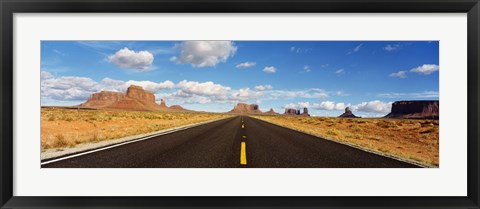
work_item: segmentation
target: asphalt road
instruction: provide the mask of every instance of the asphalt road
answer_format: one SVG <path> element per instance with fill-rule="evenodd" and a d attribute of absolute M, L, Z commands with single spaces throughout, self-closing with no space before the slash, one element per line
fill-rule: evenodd
<path fill-rule="evenodd" d="M 42 165 L 42 168 L 186 168 L 386 168 L 417 167 L 417 166 L 400 161 L 367 152 L 348 146 L 313 136 L 275 125 L 253 118 L 245 116 L 239 116 L 225 119 L 141 141 L 120 146 L 84 155 Z"/>

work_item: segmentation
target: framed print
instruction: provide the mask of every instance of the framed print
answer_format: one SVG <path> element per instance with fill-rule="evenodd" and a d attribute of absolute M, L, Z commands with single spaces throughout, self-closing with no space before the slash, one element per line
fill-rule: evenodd
<path fill-rule="evenodd" d="M 211 208 L 304 208 L 308 207 L 329 208 L 479 208 L 478 182 L 478 46 L 478 1 L 342 1 L 282 1 L 270 0 L 250 2 L 234 1 L 158 1 L 73 1 L 2 1 L 1 63 L 2 67 L 1 104 L 2 125 L 1 140 L 1 208 Z"/>

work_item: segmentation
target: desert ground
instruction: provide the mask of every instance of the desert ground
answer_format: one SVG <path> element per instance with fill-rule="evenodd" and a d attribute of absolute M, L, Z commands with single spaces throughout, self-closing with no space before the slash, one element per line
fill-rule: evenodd
<path fill-rule="evenodd" d="M 439 167 L 439 120 L 419 120 L 397 119 L 373 118 L 345 118 L 323 117 L 305 117 L 277 115 L 275 116 L 263 116 L 257 115 L 253 117 L 288 128 L 314 135 L 319 137 L 344 143 L 364 149 L 427 166 L 434 167 Z"/>
<path fill-rule="evenodd" d="M 48 149 L 61 149 L 67 147 L 74 147 L 79 144 L 97 142 L 157 131 L 180 126 L 229 117 L 227 114 L 202 113 L 184 112 L 162 112 L 140 111 L 106 110 L 75 109 L 48 107 L 41 108 L 41 145 L 42 151 Z"/>

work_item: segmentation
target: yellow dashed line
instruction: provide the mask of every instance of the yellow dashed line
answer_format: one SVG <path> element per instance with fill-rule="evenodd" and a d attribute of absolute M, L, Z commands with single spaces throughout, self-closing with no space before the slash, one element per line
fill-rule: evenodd
<path fill-rule="evenodd" d="M 243 123 L 241 127 L 243 128 L 241 129 L 244 129 L 245 125 Z"/>
<path fill-rule="evenodd" d="M 246 144 L 245 142 L 241 142 L 241 147 L 240 162 L 241 165 L 245 165 L 247 164 L 246 153 Z"/>
<path fill-rule="evenodd" d="M 242 136 L 243 139 L 246 139 L 246 136 Z"/>

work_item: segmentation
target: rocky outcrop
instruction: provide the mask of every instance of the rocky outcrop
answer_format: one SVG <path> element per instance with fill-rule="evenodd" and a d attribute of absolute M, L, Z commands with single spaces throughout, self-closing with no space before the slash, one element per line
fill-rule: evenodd
<path fill-rule="evenodd" d="M 188 111 L 177 104 L 171 107 L 167 107 L 165 101 L 162 99 L 160 104 L 155 103 L 155 96 L 152 92 L 145 90 L 139 86 L 132 85 L 128 88 L 126 93 L 119 92 L 103 91 L 96 93 L 92 94 L 89 98 L 85 103 L 80 104 L 80 107 L 90 108 L 113 109 L 130 110 L 153 111 L 169 111 L 173 110 L 178 111 Z"/>
<path fill-rule="evenodd" d="M 262 112 L 260 110 L 258 105 L 256 104 L 251 104 L 239 103 L 228 113 L 232 113 L 249 114 L 261 114 Z"/>
<path fill-rule="evenodd" d="M 392 104 L 392 108 L 390 113 L 384 117 L 388 118 L 393 118 L 416 119 L 439 119 L 439 100 L 425 100 L 423 101 L 397 101 Z"/>
<path fill-rule="evenodd" d="M 169 108 L 169 109 L 173 110 L 184 111 L 188 111 L 188 110 L 179 105 L 173 105 L 167 108 Z M 160 105 L 162 105 L 161 103 Z"/>
<path fill-rule="evenodd" d="M 287 115 L 295 115 L 310 116 L 308 112 L 308 108 L 304 107 L 303 112 L 302 114 L 300 110 L 300 109 L 289 108 L 285 108 L 285 110 L 284 114 Z"/>
<path fill-rule="evenodd" d="M 132 85 L 127 89 L 126 98 L 128 99 L 135 100 L 145 104 L 155 104 L 155 97 L 153 93 L 149 91 L 143 89 L 142 87 L 134 85 Z"/>
<path fill-rule="evenodd" d="M 161 99 L 160 107 L 167 108 L 166 101 L 163 99 Z"/>
<path fill-rule="evenodd" d="M 277 115 L 280 113 L 275 112 L 272 107 L 270 110 L 264 113 L 264 114 L 271 115 Z"/>
<path fill-rule="evenodd" d="M 303 113 L 300 115 L 305 116 L 310 116 L 308 112 L 308 108 L 304 107 L 303 109 Z"/>
<path fill-rule="evenodd" d="M 97 108 L 106 107 L 111 105 L 114 103 L 125 99 L 125 94 L 120 92 L 102 91 L 101 92 L 92 94 L 86 102 L 80 105 L 80 106 L 87 107 L 99 107 Z"/>
<path fill-rule="evenodd" d="M 339 116 L 337 117 L 342 118 L 359 118 L 353 114 L 349 107 L 346 107 L 345 110 L 345 112 Z"/>
<path fill-rule="evenodd" d="M 297 109 L 291 108 L 285 108 L 285 110 L 284 114 L 287 115 L 297 115 Z"/>

